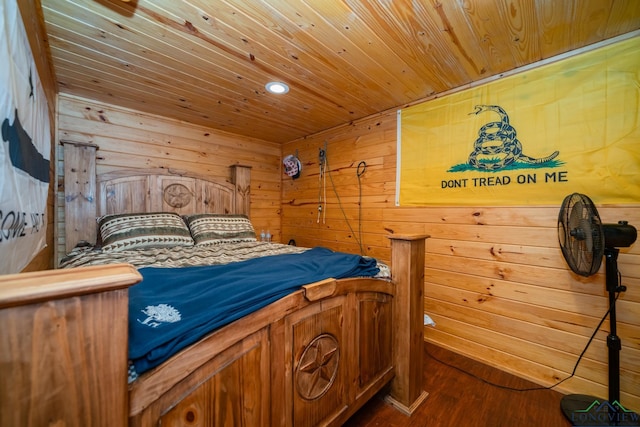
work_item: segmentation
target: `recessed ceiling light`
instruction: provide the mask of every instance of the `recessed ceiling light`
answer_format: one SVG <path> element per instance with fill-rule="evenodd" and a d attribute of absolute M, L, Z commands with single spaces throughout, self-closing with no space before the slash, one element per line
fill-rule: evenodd
<path fill-rule="evenodd" d="M 288 92 L 289 91 L 289 87 L 284 83 L 280 82 L 270 82 L 265 85 L 266 90 L 271 93 L 278 94 L 283 94 Z"/>

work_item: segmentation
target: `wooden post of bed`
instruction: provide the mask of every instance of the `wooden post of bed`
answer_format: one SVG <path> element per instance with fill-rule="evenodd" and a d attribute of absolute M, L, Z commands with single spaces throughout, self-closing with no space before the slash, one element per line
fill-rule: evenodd
<path fill-rule="evenodd" d="M 96 221 L 97 212 L 96 201 L 96 153 L 98 146 L 94 144 L 61 140 L 60 142 L 64 147 L 64 176 L 63 187 L 64 191 L 65 243 L 65 252 L 69 252 L 77 243 L 83 240 L 95 244 L 96 230 L 97 226 Z"/>
<path fill-rule="evenodd" d="M 425 400 L 428 395 L 422 388 L 424 338 L 423 333 L 424 305 L 423 297 L 424 277 L 425 243 L 426 235 L 415 235 L 411 236 L 391 235 L 392 256 L 391 267 L 393 281 L 396 286 L 396 292 L 394 298 L 393 315 L 394 321 L 393 354 L 395 370 L 395 376 L 391 383 L 390 394 L 384 399 L 390 404 L 407 415 L 411 415 L 420 404 Z"/>
<path fill-rule="evenodd" d="M 251 187 L 250 189 L 251 175 L 251 166 L 247 166 L 236 164 L 230 166 L 231 172 L 231 181 L 235 186 L 236 190 L 235 203 L 235 213 L 240 214 L 244 214 L 250 217 L 250 195 Z"/>
<path fill-rule="evenodd" d="M 49 270 L 0 276 L 0 324 L 3 328 L 0 338 L 0 426 L 123 426 L 128 423 L 127 376 L 128 287 L 140 281 L 141 275 L 130 264 L 113 264 L 69 269 Z"/>

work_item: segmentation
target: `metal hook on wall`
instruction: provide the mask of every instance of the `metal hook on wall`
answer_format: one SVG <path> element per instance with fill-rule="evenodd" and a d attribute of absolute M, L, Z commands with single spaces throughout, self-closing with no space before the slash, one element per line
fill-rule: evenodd
<path fill-rule="evenodd" d="M 318 214 L 317 223 L 319 223 L 322 216 L 322 222 L 324 225 L 326 218 L 326 175 L 325 175 L 327 164 L 326 152 L 327 150 L 327 141 L 325 140 L 324 144 L 324 148 L 319 149 L 319 181 L 318 208 Z"/>

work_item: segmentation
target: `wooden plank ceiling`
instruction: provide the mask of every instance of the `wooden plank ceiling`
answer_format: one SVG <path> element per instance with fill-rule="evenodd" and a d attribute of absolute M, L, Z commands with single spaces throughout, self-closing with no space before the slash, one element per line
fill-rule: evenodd
<path fill-rule="evenodd" d="M 395 108 L 557 55 L 640 29 L 640 0 L 118 0 L 41 0 L 51 53 L 59 91 L 269 141 L 286 142 L 379 112 Z M 286 95 L 267 94 L 264 85 L 271 80 L 285 81 L 291 88 Z"/>

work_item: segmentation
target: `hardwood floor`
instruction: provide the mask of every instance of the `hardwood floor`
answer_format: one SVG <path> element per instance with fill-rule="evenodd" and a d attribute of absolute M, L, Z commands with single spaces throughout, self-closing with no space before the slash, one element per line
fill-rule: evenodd
<path fill-rule="evenodd" d="M 350 419 L 344 426 L 353 427 L 371 427 L 375 426 L 396 427 L 449 427 L 563 427 L 571 425 L 561 412 L 560 405 L 561 393 L 551 390 L 521 391 L 513 391 L 487 384 L 476 377 L 511 388 L 521 388 L 538 387 L 538 385 L 431 344 L 426 343 L 424 353 L 424 388 L 430 395 L 410 418 L 384 402 L 381 395 L 374 398 Z M 470 373 L 477 377 L 464 373 L 454 367 Z"/>

